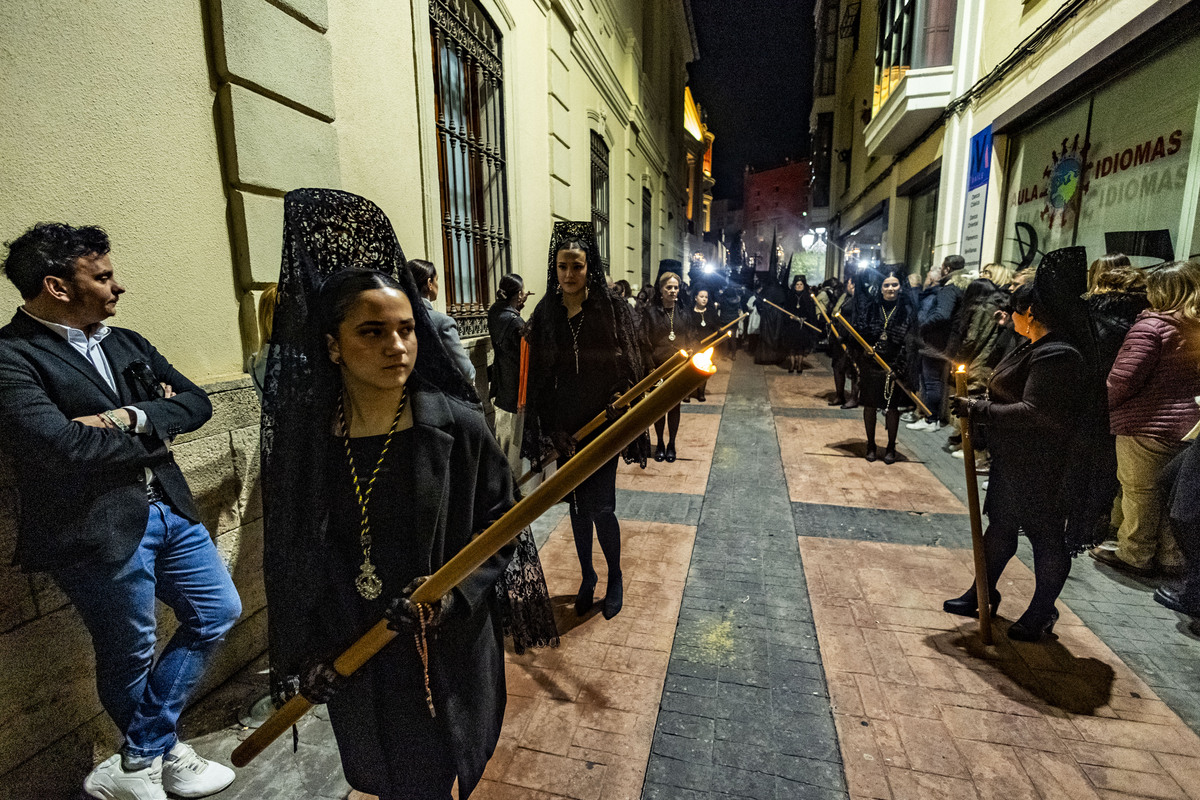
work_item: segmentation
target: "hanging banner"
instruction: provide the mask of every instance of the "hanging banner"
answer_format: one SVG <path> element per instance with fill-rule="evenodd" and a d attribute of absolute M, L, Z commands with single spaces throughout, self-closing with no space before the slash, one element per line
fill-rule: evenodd
<path fill-rule="evenodd" d="M 969 161 L 967 191 L 964 210 L 963 232 L 960 242 L 960 253 L 965 260 L 967 269 L 976 269 L 982 264 L 982 244 L 992 148 L 992 127 L 989 125 L 971 138 L 969 150 Z"/>

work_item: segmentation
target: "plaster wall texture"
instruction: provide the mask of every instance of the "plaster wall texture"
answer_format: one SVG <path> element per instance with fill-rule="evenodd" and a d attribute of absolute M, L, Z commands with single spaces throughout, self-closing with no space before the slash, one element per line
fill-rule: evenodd
<path fill-rule="evenodd" d="M 241 372 L 242 353 L 237 324 L 237 294 L 230 278 L 231 249 L 213 116 L 214 93 L 205 49 L 204 22 L 200 4 L 192 0 L 140 0 L 98 5 L 59 0 L 6 4 L 0 34 L 0 139 L 5 143 L 0 155 L 0 240 L 9 241 L 38 220 L 105 226 L 113 242 L 113 264 L 128 289 L 113 324 L 135 326 L 189 377 L 204 382 L 235 376 Z M 0 309 L 12 309 L 21 302 L 11 284 L 0 281 Z"/>

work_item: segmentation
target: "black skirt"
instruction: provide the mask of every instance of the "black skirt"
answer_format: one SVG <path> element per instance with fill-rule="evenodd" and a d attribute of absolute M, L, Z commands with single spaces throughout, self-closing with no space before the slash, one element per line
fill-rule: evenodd
<path fill-rule="evenodd" d="M 860 405 L 888 410 L 897 409 L 906 404 L 907 396 L 903 390 L 893 382 L 875 360 L 863 358 L 858 361 L 860 376 Z"/>
<path fill-rule="evenodd" d="M 580 517 L 593 517 L 600 514 L 615 512 L 615 482 L 619 456 L 614 456 L 564 498 L 570 505 L 572 515 Z M 560 469 L 565 462 L 563 458 L 557 462 Z"/>

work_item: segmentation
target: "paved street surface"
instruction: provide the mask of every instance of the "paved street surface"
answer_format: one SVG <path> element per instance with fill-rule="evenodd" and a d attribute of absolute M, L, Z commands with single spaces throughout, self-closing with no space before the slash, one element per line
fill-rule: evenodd
<path fill-rule="evenodd" d="M 898 464 L 864 462 L 861 413 L 826 406 L 832 383 L 823 359 L 799 376 L 754 364 L 743 354 L 709 383 L 708 402 L 685 404 L 676 462 L 618 472 L 618 511 L 623 526 L 624 611 L 608 622 L 596 611 L 579 620 L 571 609 L 579 578 L 569 525 L 560 505 L 535 527 L 562 634 L 561 647 L 508 658 L 508 713 L 500 746 L 475 797 L 491 800 L 676 800 L 876 798 L 924 799 L 1200 798 L 1200 628 L 1151 600 L 1155 581 L 1126 578 L 1086 558 L 1078 559 L 1062 597 L 1057 637 L 1039 645 L 1011 643 L 1003 632 L 1027 604 L 1033 585 L 1027 546 L 1005 573 L 995 647 L 980 645 L 975 621 L 943 614 L 940 602 L 969 586 L 972 571 L 963 464 L 942 450 L 948 432 L 901 432 Z M 300 724 L 297 752 L 287 735 L 245 770 L 221 799 L 363 798 L 344 784 L 328 723 L 319 709 Z M 246 731 L 234 720 L 267 685 L 261 662 L 204 700 L 186 718 L 187 733 L 203 754 L 224 760 Z M 602 590 L 606 576 L 598 546 L 594 553 Z"/>

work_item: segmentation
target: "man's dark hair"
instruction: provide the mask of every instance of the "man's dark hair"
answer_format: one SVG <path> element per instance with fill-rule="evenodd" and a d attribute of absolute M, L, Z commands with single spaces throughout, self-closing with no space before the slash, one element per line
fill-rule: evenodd
<path fill-rule="evenodd" d="M 431 262 L 420 259 L 409 259 L 407 264 L 416 284 L 418 290 L 422 297 L 427 297 L 430 283 L 437 275 L 437 270 Z"/>
<path fill-rule="evenodd" d="M 3 270 L 25 300 L 34 299 L 42 290 L 44 279 L 48 276 L 54 276 L 66 281 L 71 280 L 74 276 L 79 258 L 104 256 L 110 251 L 110 243 L 105 230 L 95 226 L 74 227 L 61 223 L 38 223 L 7 245 L 9 253 L 3 264 Z"/>
<path fill-rule="evenodd" d="M 962 255 L 954 254 L 946 257 L 943 262 L 943 272 L 948 275 L 953 272 L 964 269 L 965 265 L 965 259 Z"/>

